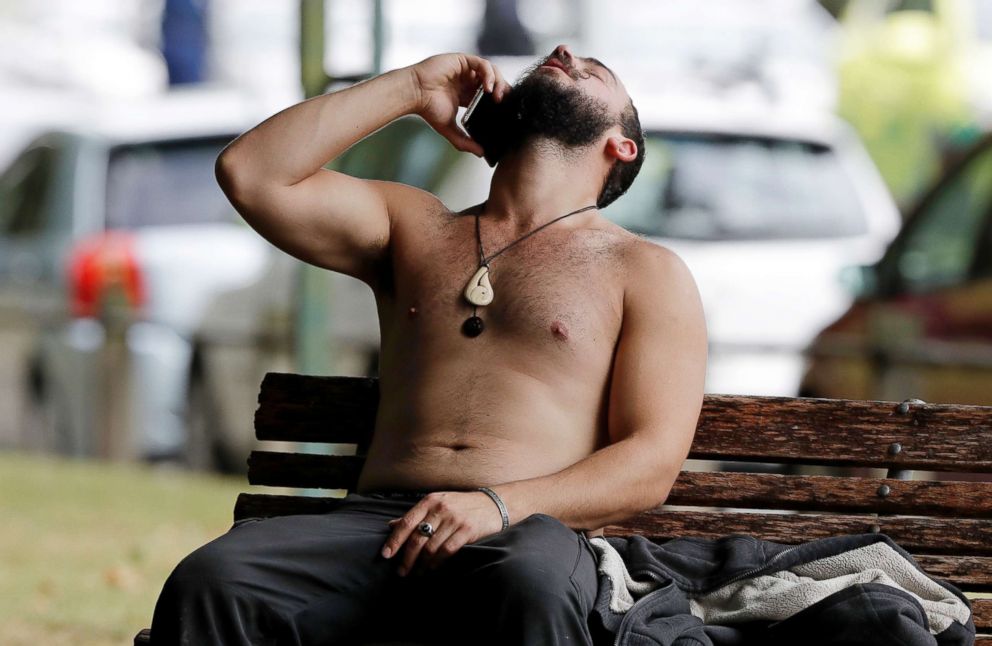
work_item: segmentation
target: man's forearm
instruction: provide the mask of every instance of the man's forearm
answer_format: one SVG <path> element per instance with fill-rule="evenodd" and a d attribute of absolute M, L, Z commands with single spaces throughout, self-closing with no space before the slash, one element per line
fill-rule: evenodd
<path fill-rule="evenodd" d="M 680 470 L 684 456 L 664 456 L 656 446 L 648 446 L 646 441 L 633 437 L 607 446 L 560 472 L 546 476 L 506 483 L 491 487 L 505 502 L 512 522 L 522 519 L 534 513 L 542 513 L 553 516 L 574 529 L 595 529 L 619 521 L 656 505 L 664 500 Z"/>
<path fill-rule="evenodd" d="M 312 175 L 355 143 L 399 117 L 417 111 L 418 85 L 410 67 L 388 72 L 345 89 L 308 99 L 282 110 L 240 136 L 225 149 L 218 160 L 218 175 L 237 184 L 254 187 L 278 185 L 290 186 Z"/>

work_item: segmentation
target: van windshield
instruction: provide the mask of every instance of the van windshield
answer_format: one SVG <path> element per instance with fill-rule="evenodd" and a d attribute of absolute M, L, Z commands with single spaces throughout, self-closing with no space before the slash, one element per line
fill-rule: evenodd
<path fill-rule="evenodd" d="M 706 240 L 825 238 L 856 235 L 866 232 L 865 215 L 854 186 L 831 149 L 823 145 L 795 140 L 729 135 L 654 132 L 647 135 L 645 161 L 640 173 L 628 192 L 605 210 L 604 215 L 628 229 L 648 236 Z"/>
<path fill-rule="evenodd" d="M 114 229 L 131 229 L 147 227 L 235 221 L 236 214 L 215 179 L 214 166 L 216 158 L 227 143 L 235 138 L 231 136 L 200 138 L 117 146 L 111 151 L 107 178 L 106 227 Z"/>

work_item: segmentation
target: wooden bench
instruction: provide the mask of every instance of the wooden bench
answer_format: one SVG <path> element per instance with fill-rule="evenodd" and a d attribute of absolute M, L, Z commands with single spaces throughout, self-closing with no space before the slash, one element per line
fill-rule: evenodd
<path fill-rule="evenodd" d="M 677 536 L 711 537 L 740 532 L 783 543 L 794 543 L 838 534 L 884 532 L 913 554 L 924 570 L 969 592 L 992 593 L 992 484 L 984 474 L 992 473 L 992 407 L 930 404 L 914 400 L 894 402 L 751 396 L 706 395 L 688 462 L 664 506 L 605 529 L 608 535 L 641 534 L 659 542 Z M 372 378 L 320 377 L 270 373 L 263 379 L 254 423 L 258 440 L 340 444 L 335 454 L 253 451 L 248 461 L 248 482 L 253 485 L 318 489 L 350 490 L 356 483 L 372 433 L 378 401 L 378 381 Z M 336 498 L 241 493 L 234 508 L 234 519 L 330 511 L 337 503 Z M 862 476 L 790 475 L 745 471 L 748 463 L 853 467 Z M 992 632 L 992 600 L 972 600 L 975 623 L 980 634 Z M 691 460 L 717 460 L 738 471 L 706 472 Z M 939 471 L 956 480 L 910 479 L 916 470 L 918 479 Z M 147 628 L 136 636 L 134 644 L 148 644 Z M 992 636 L 978 637 L 978 643 L 992 646 Z M 810 471 L 798 465 L 791 471 Z"/>

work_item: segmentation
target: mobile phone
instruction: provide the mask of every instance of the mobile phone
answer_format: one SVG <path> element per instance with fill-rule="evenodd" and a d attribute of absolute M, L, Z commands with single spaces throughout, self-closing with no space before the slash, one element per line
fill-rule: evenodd
<path fill-rule="evenodd" d="M 495 166 L 505 151 L 507 138 L 507 134 L 501 124 L 501 112 L 491 93 L 484 90 L 484 86 L 480 85 L 461 119 L 462 124 L 468 134 L 483 147 L 484 158 L 491 167 Z"/>

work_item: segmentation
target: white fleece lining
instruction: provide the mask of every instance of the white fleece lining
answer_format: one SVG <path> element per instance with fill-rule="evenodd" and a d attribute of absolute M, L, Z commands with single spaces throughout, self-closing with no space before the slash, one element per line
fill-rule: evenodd
<path fill-rule="evenodd" d="M 853 585 L 864 583 L 882 583 L 906 592 L 919 601 L 927 616 L 932 635 L 946 630 L 952 620 L 965 624 L 971 613 L 964 602 L 927 576 L 883 541 L 763 576 L 749 578 L 726 585 L 707 594 L 690 599 L 690 611 L 705 623 L 727 625 L 757 620 L 777 621 L 785 619 L 836 592 Z M 598 570 L 612 581 L 610 609 L 622 614 L 631 607 L 636 599 L 658 586 L 653 582 L 637 582 L 632 579 L 620 555 L 605 539 L 597 537 L 590 540 L 600 556 Z"/>
<path fill-rule="evenodd" d="M 590 542 L 598 554 L 599 560 L 597 568 L 600 573 L 606 575 L 611 582 L 612 588 L 610 599 L 610 608 L 613 612 L 622 614 L 628 611 L 635 601 L 635 596 L 640 597 L 652 591 L 658 586 L 655 581 L 643 582 L 635 581 L 630 575 L 620 554 L 603 537 L 593 537 Z"/>

